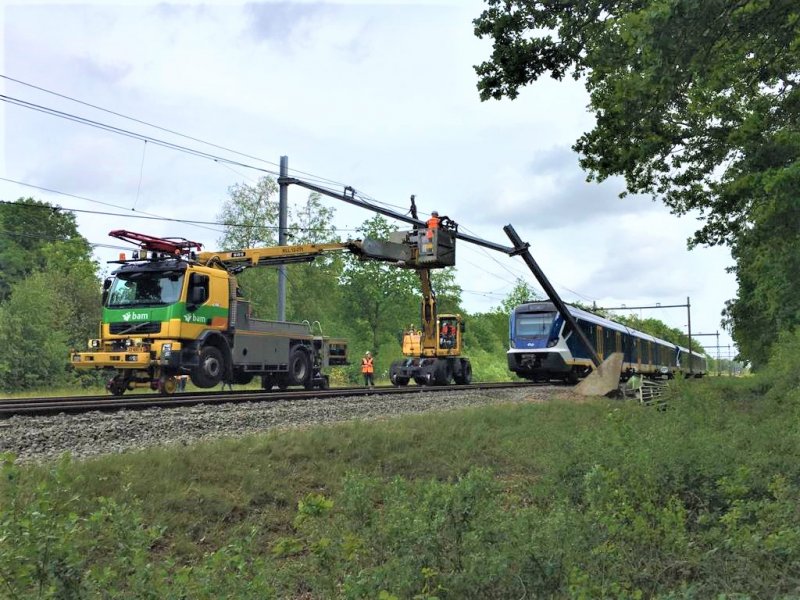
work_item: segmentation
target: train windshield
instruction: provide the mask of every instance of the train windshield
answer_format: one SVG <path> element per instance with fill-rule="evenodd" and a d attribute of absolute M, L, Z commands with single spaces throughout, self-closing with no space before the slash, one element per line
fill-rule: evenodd
<path fill-rule="evenodd" d="M 549 334 L 556 315 L 556 312 L 538 312 L 536 313 L 526 313 L 518 314 L 516 318 L 516 335 L 524 337 L 532 337 L 545 336 Z"/>
<path fill-rule="evenodd" d="M 118 273 L 111 286 L 106 307 L 111 308 L 122 308 L 142 306 L 161 306 L 173 304 L 179 300 L 183 284 L 184 270 L 172 270 L 170 271 L 138 271 Z"/>

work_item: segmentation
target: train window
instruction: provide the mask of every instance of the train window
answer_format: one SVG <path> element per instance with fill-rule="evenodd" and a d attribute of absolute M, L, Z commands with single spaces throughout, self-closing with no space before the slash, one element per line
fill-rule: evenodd
<path fill-rule="evenodd" d="M 516 333 L 520 336 L 529 336 L 531 337 L 548 335 L 552 326 L 556 313 L 554 312 L 544 312 L 540 313 L 523 313 L 517 315 L 516 324 Z"/>

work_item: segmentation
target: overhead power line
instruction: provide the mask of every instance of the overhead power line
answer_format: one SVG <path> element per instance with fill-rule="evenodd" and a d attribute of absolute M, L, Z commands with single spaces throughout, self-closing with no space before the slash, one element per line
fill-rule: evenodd
<path fill-rule="evenodd" d="M 239 156 L 277 167 L 280 164 L 271 161 L 190 135 L 131 116 L 90 103 L 83 100 L 14 78 L 0 73 L 0 78 L 85 106 L 115 116 L 167 133 Z M 304 175 L 319 182 L 325 182 L 341 187 L 345 187 L 343 183 L 304 171 L 290 168 L 291 172 Z"/>

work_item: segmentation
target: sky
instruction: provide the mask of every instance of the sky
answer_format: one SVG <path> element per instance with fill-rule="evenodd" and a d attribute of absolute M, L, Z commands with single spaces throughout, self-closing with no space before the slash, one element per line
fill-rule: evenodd
<path fill-rule="evenodd" d="M 120 213 L 127 217 L 76 212 L 80 232 L 96 246 L 96 257 L 103 263 L 118 256 L 107 231 L 121 228 L 153 235 L 186 237 L 214 250 L 221 235 L 218 227 L 129 217 L 149 215 L 214 222 L 233 184 L 254 184 L 264 171 L 276 171 L 281 156 L 288 156 L 290 175 L 308 179 L 324 178 L 340 190 L 346 184 L 397 212 L 406 212 L 413 193 L 422 219 L 434 210 L 455 220 L 464 233 L 508 246 L 502 227 L 511 223 L 564 300 L 606 306 L 684 305 L 690 297 L 692 333 L 720 333 L 721 357 L 726 357 L 733 342 L 719 324 L 725 301 L 737 295 L 730 254 L 724 247 L 687 249 L 687 240 L 699 226 L 698 215 L 674 216 L 659 202 L 644 196 L 617 197 L 624 187 L 620 179 L 588 183 L 571 146 L 594 122 L 581 82 L 546 79 L 524 88 L 517 99 L 480 102 L 474 66 L 490 57 L 491 42 L 474 37 L 472 22 L 485 7 L 479 0 L 336 2 L 82 2 L 1 0 L 0 93 L 7 97 L 0 105 L 0 200 L 32 197 L 71 209 Z M 520 278 L 540 289 L 522 260 L 459 241 L 456 272 L 466 311 L 482 312 L 500 304 Z M 10 98 L 245 163 L 231 166 L 13 104 Z M 356 237 L 355 229 L 373 214 L 328 198 L 341 238 Z M 685 331 L 688 319 L 685 307 L 632 311 Z M 309 192 L 292 185 L 289 192 L 290 207 L 305 202 Z M 700 339 L 706 347 L 717 344 L 711 336 Z M 107 111 L 163 128 L 158 129 Z"/>

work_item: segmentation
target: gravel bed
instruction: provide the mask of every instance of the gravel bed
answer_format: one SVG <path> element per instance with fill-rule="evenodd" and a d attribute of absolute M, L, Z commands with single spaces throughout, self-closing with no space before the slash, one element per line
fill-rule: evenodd
<path fill-rule="evenodd" d="M 132 451 L 158 445 L 187 444 L 200 440 L 251 434 L 283 428 L 300 427 L 351 420 L 376 420 L 399 415 L 512 402 L 541 402 L 568 394 L 564 388 L 547 386 L 538 388 L 418 393 L 396 395 L 354 396 L 337 398 L 195 406 L 180 408 L 88 413 L 37 417 L 19 416 L 0 421 L 0 452 L 11 452 L 17 455 L 19 462 L 42 462 L 70 452 L 74 458 L 85 458 L 105 454 Z"/>

